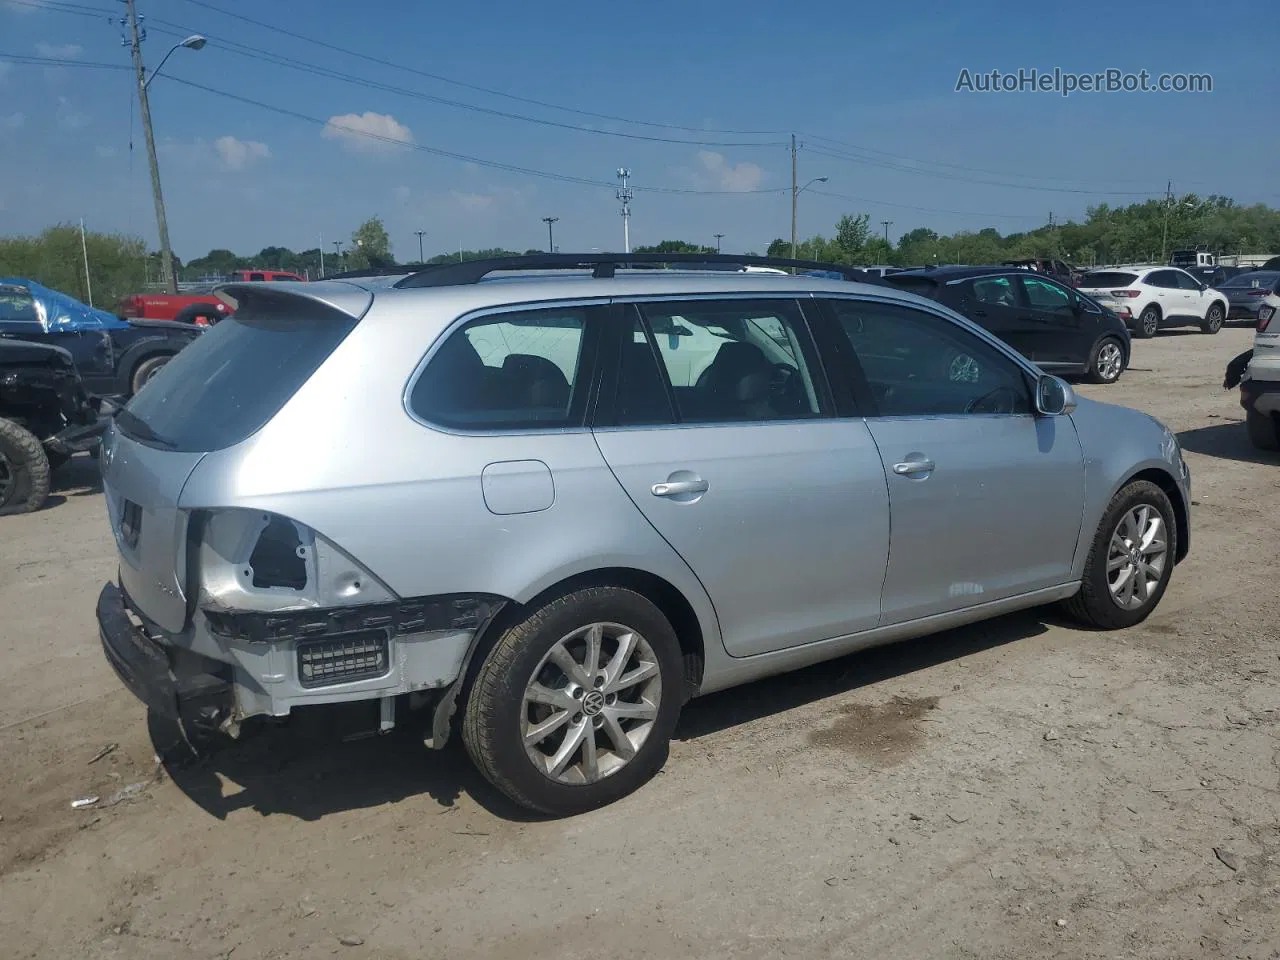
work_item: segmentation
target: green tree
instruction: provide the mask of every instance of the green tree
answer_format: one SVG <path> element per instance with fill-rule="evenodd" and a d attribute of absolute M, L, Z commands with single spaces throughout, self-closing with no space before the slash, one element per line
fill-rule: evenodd
<path fill-rule="evenodd" d="M 651 253 L 655 254 L 674 253 L 692 253 L 703 254 L 716 252 L 714 247 L 699 245 L 679 240 L 665 240 L 655 245 L 635 247 L 634 253 Z"/>
<path fill-rule="evenodd" d="M 351 235 L 351 247 L 346 256 L 346 267 L 352 270 L 366 269 L 371 266 L 393 265 L 394 261 L 392 255 L 390 238 L 381 219 L 377 217 L 372 217 L 359 226 Z"/>
<path fill-rule="evenodd" d="M 837 222 L 835 242 L 840 249 L 846 262 L 855 262 L 868 240 L 869 234 L 869 215 L 864 213 L 855 216 L 846 214 Z"/>
<path fill-rule="evenodd" d="M 64 224 L 48 228 L 37 236 L 20 236 L 0 238 L 0 275 L 31 279 L 46 286 L 87 302 L 91 283 L 93 304 L 112 311 L 124 296 L 141 291 L 144 287 L 146 247 L 141 239 L 118 234 L 87 232 L 85 238 L 89 264 L 89 284 L 86 280 L 79 225 Z"/>

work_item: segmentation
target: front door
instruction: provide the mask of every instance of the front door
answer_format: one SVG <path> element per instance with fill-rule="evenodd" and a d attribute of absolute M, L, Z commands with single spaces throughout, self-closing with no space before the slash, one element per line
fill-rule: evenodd
<path fill-rule="evenodd" d="M 1182 305 L 1179 312 L 1184 316 L 1204 320 L 1213 299 L 1212 295 L 1206 290 L 1202 292 L 1200 282 L 1186 272 L 1181 270 L 1173 271 L 1179 290 L 1182 295 Z"/>
<path fill-rule="evenodd" d="M 905 305 L 843 299 L 830 301 L 838 331 L 849 340 L 876 407 L 866 421 L 879 450 L 889 488 L 892 536 L 882 603 L 882 623 L 886 625 L 948 612 L 1069 582 L 1084 506 L 1084 466 L 1081 448 L 1070 417 L 1040 418 L 1033 413 L 1031 377 L 1001 349 L 947 318 Z"/>
<path fill-rule="evenodd" d="M 627 306 L 614 399 L 604 396 L 595 433 L 602 454 L 634 504 L 699 577 L 714 605 L 726 649 L 732 656 L 748 656 L 852 633 L 877 626 L 888 552 L 889 506 L 885 478 L 874 441 L 864 422 L 835 419 L 801 311 L 793 299 L 668 300 Z"/>
<path fill-rule="evenodd" d="M 1028 275 L 1019 277 L 1028 310 L 1028 322 L 1036 331 L 1036 354 L 1031 358 L 1048 369 L 1060 366 L 1085 362 L 1088 358 L 1080 356 L 1088 347 L 1081 348 L 1083 315 L 1074 308 L 1074 294 L 1065 287 L 1051 279 Z"/>

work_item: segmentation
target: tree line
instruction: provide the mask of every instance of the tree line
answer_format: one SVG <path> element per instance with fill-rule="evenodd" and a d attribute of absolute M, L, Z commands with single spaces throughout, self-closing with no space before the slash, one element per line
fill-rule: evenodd
<path fill-rule="evenodd" d="M 993 228 L 942 235 L 927 227 L 915 228 L 891 243 L 871 229 L 869 214 L 847 214 L 838 220 L 831 236 L 815 235 L 797 242 L 797 258 L 853 265 L 888 264 L 907 267 L 946 263 L 982 264 L 1027 257 L 1054 256 L 1082 265 L 1125 262 L 1165 262 L 1173 250 L 1203 244 L 1216 253 L 1280 253 L 1280 211 L 1263 204 L 1240 206 L 1228 197 L 1187 195 L 1115 207 L 1104 204 L 1088 208 L 1084 222 L 1048 223 L 1029 231 L 1004 234 Z M 91 282 L 94 303 L 109 308 L 126 295 L 143 290 L 150 279 L 159 279 L 158 254 L 148 252 L 141 239 L 120 234 L 88 232 L 85 239 L 91 275 L 86 279 L 80 231 L 76 225 L 62 223 L 34 236 L 0 237 L 0 277 L 26 277 L 87 301 Z M 220 248 L 185 263 L 176 262 L 181 280 L 196 281 L 254 267 L 292 271 L 314 279 L 322 276 L 320 247 L 296 252 L 284 246 L 269 246 L 248 257 Z M 340 259 L 325 251 L 324 274 L 397 264 L 384 222 L 374 216 L 351 234 Z M 521 251 L 499 248 L 442 252 L 426 259 L 425 263 L 518 255 Z M 715 247 L 681 240 L 666 240 L 656 245 L 635 248 L 638 253 L 715 253 Z M 769 256 L 790 257 L 790 241 L 778 238 L 767 246 Z"/>

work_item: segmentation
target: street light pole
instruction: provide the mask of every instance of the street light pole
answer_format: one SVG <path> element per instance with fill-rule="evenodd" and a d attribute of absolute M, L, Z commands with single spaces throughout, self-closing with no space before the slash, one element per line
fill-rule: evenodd
<path fill-rule="evenodd" d="M 884 228 L 884 238 L 887 246 L 890 246 L 889 235 L 889 227 L 892 225 L 893 221 L 888 219 L 880 221 Z"/>
<path fill-rule="evenodd" d="M 555 253 L 553 233 L 553 224 L 560 219 L 557 217 L 546 216 L 540 219 L 547 224 L 548 232 L 548 253 Z"/>
<path fill-rule="evenodd" d="M 177 280 L 173 265 L 173 258 L 161 185 L 147 90 L 150 80 L 146 75 L 141 52 L 141 37 L 134 0 L 125 0 L 130 45 L 138 90 L 139 104 L 147 149 L 161 251 L 162 279 L 169 294 L 177 294 Z M 205 45 L 205 38 L 195 35 L 174 46 L 161 61 L 161 66 L 171 53 L 183 46 L 198 50 Z"/>
<path fill-rule="evenodd" d="M 419 264 L 424 263 L 423 239 L 425 231 L 421 230 L 413 231 L 418 238 L 420 255 L 419 260 Z"/>
<path fill-rule="evenodd" d="M 717 233 L 713 235 L 717 242 L 716 251 L 718 255 L 721 251 L 721 242 L 725 234 L 721 233 Z"/>
<path fill-rule="evenodd" d="M 344 263 L 342 257 L 342 251 L 343 241 L 332 241 L 335 248 L 335 254 L 338 259 L 339 267 L 339 272 L 342 272 L 344 268 Z"/>

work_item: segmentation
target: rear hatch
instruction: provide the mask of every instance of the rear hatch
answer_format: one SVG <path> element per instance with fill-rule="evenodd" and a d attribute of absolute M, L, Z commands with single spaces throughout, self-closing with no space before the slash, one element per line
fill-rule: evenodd
<path fill-rule="evenodd" d="M 120 557 L 120 584 L 138 611 L 165 631 L 180 632 L 187 623 L 189 590 L 186 567 L 188 515 L 179 505 L 187 481 L 205 454 L 244 442 L 268 422 L 327 359 L 367 311 L 373 295 L 347 284 L 314 284 L 305 295 L 278 287 L 232 285 L 224 290 L 236 313 L 207 331 L 165 365 L 118 413 L 104 440 L 102 458 L 105 495 Z"/>

